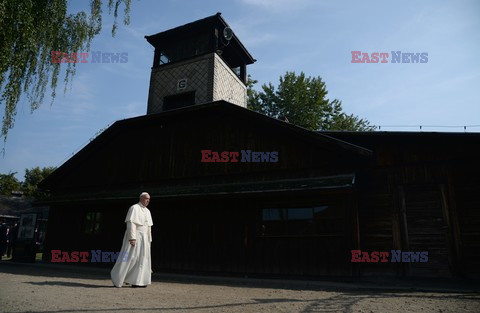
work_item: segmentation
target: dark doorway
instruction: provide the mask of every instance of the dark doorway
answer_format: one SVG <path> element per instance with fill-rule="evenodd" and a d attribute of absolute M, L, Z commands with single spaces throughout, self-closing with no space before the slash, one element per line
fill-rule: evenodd
<path fill-rule="evenodd" d="M 190 91 L 192 92 L 187 92 L 169 96 L 164 97 L 163 104 L 163 109 L 164 111 L 176 109 L 188 106 L 194 105 L 195 103 L 195 91 Z"/>

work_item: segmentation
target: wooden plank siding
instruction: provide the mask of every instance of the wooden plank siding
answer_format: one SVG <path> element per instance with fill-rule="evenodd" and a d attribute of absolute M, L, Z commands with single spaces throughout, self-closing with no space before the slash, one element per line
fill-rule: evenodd
<path fill-rule="evenodd" d="M 154 258 L 157 269 L 163 271 L 193 272 L 262 275 L 292 275 L 296 276 L 351 275 L 352 266 L 349 262 L 349 249 L 338 249 L 339 246 L 350 246 L 352 237 L 350 223 L 351 213 L 347 212 L 352 208 L 348 204 L 348 197 L 343 196 L 344 201 L 334 207 L 335 218 L 340 219 L 337 225 L 346 225 L 341 228 L 341 233 L 331 234 L 265 234 L 262 230 L 262 209 L 281 206 L 286 207 L 307 206 L 313 203 L 331 203 L 332 196 L 324 193 L 318 193 L 316 201 L 303 199 L 293 200 L 280 195 L 270 199 L 260 198 L 245 199 L 237 198 L 227 202 L 213 199 L 198 199 L 191 203 L 170 203 L 171 207 L 166 208 L 164 203 L 154 217 L 158 220 L 156 229 L 158 229 L 157 254 Z"/>
<path fill-rule="evenodd" d="M 374 156 L 372 164 L 362 171 L 363 175 L 358 175 L 361 249 L 369 251 L 388 251 L 392 249 L 401 249 L 405 251 L 429 251 L 429 259 L 427 263 L 399 263 L 390 269 L 391 264 L 361 264 L 361 272 L 364 276 L 381 273 L 395 275 L 441 277 L 461 276 L 468 277 L 480 277 L 480 179 L 480 137 L 476 134 L 382 133 L 327 133 L 333 136 L 373 150 Z"/>
<path fill-rule="evenodd" d="M 341 193 L 340 201 L 336 193 L 328 192 L 319 192 L 294 200 L 291 196 L 277 195 L 268 199 L 261 197 L 216 199 L 211 197 L 171 201 L 152 198 L 150 208 L 154 222 L 153 232 L 152 255 L 154 271 L 193 273 L 218 273 L 232 275 L 275 275 L 300 277 L 311 276 L 349 276 L 353 274 L 349 255 L 350 247 L 354 247 L 352 229 L 352 219 L 355 213 L 352 209 L 351 191 L 346 190 Z M 95 202 L 91 201 L 69 206 L 62 205 L 52 207 L 49 231 L 45 251 L 45 259 L 49 260 L 49 252 L 53 250 L 90 252 L 92 250 L 119 251 L 124 231 L 123 219 L 128 207 L 135 199 L 113 203 Z M 322 234 L 285 234 L 271 235 L 262 233 L 262 209 L 282 206 L 287 208 L 296 207 L 304 207 L 313 204 L 331 204 L 332 209 L 324 223 L 337 225 L 334 232 Z M 85 215 L 89 212 L 101 212 L 102 222 L 100 232 L 96 234 L 85 233 Z M 107 263 L 99 266 L 113 266 Z"/>
<path fill-rule="evenodd" d="M 460 225 L 459 230 L 455 230 L 454 235 L 460 243 L 456 248 L 460 257 L 460 271 L 463 275 L 468 276 L 474 275 L 476 277 L 480 277 L 480 182 L 479 178 L 480 172 L 478 161 L 470 163 L 465 163 L 457 165 L 451 173 L 452 180 L 449 188 L 451 189 L 455 196 L 455 200 L 453 204 L 455 207 L 455 214 L 452 219 Z"/>

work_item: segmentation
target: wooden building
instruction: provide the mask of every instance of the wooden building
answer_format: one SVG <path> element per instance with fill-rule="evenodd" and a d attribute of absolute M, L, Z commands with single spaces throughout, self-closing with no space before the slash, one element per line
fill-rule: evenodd
<path fill-rule="evenodd" d="M 231 36 L 224 20 L 217 15 L 146 38 L 156 47 L 147 115 L 116 122 L 42 182 L 41 187 L 51 191 L 49 223 L 44 256 L 48 260 L 50 250 L 77 251 L 119 251 L 125 227 L 124 220 L 128 207 L 138 201 L 139 192 L 148 191 L 152 200 L 149 206 L 154 220 L 152 250 L 154 271 L 315 277 L 328 276 L 388 275 L 392 276 L 479 277 L 480 173 L 480 134 L 361 132 L 314 132 L 250 111 L 241 103 L 229 103 L 232 95 L 216 84 L 218 76 L 235 75 L 235 83 L 245 83 L 246 65 L 255 61 L 235 36 Z M 203 52 L 160 64 L 165 38 L 180 38 L 197 27 L 208 42 Z M 428 263 L 352 263 L 351 250 L 374 251 L 428 251 Z M 207 86 L 202 86 L 197 72 L 190 69 L 197 62 L 210 62 L 211 76 L 203 81 Z M 233 40 L 222 48 L 233 49 L 219 53 L 219 41 Z M 201 99 L 198 94 L 220 96 Z M 245 89 L 234 87 L 235 93 L 242 93 Z M 225 91 L 215 93 L 215 87 Z"/>

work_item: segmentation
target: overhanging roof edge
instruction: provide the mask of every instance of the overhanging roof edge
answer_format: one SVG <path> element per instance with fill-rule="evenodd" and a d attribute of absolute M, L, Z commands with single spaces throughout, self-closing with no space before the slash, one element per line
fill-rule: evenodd
<path fill-rule="evenodd" d="M 192 197 L 197 196 L 234 195 L 285 192 L 303 191 L 326 190 L 352 188 L 355 181 L 355 173 L 330 176 L 324 176 L 309 178 L 286 179 L 257 182 L 248 182 L 224 184 L 197 185 L 187 186 L 156 186 L 142 186 L 143 190 L 148 190 L 152 198 Z M 66 202 L 96 200 L 118 200 L 135 198 L 138 191 L 138 187 L 133 188 L 127 188 L 117 191 L 106 191 L 94 193 L 90 192 L 71 194 L 65 196 L 55 197 L 46 203 L 52 204 L 62 202 Z"/>

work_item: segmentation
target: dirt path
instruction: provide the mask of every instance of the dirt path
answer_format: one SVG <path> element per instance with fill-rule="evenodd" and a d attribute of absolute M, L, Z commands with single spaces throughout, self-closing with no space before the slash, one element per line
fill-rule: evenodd
<path fill-rule="evenodd" d="M 61 269 L 31 265 L 9 264 L 0 261 L 0 312 L 7 312 L 268 312 L 399 312 L 449 312 L 456 313 L 469 312 L 476 313 L 480 312 L 480 294 L 468 292 L 447 292 L 391 291 L 356 289 L 320 288 L 301 289 L 298 284 L 289 286 L 288 282 L 281 286 L 267 286 L 258 281 L 248 285 L 225 283 L 173 282 L 163 280 L 161 276 L 155 277 L 152 285 L 146 288 L 113 288 L 109 279 L 107 270 Z"/>

